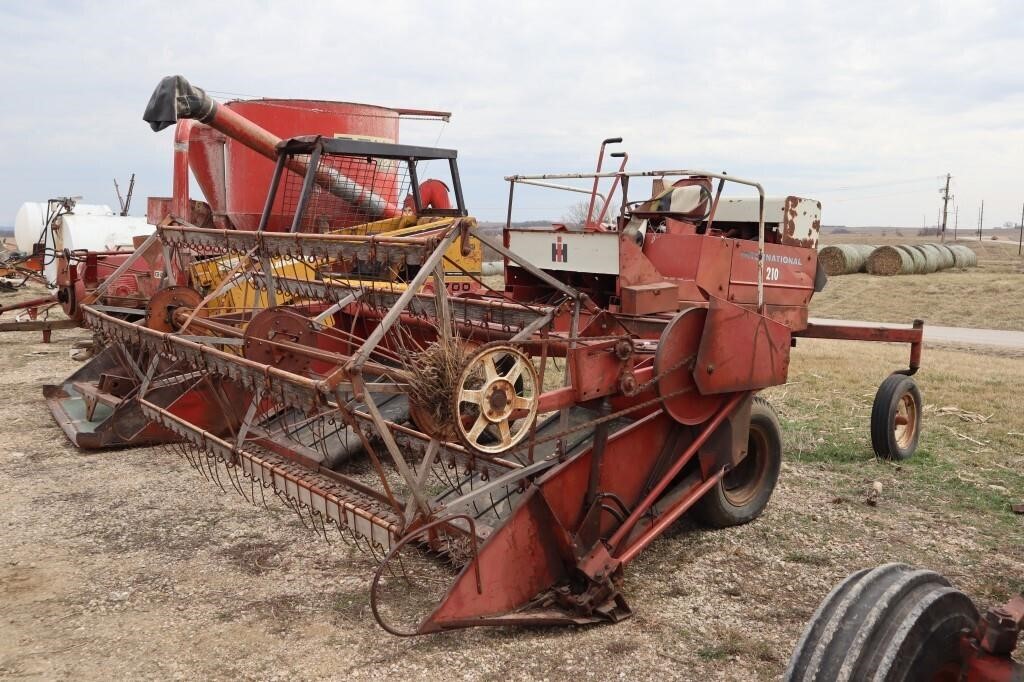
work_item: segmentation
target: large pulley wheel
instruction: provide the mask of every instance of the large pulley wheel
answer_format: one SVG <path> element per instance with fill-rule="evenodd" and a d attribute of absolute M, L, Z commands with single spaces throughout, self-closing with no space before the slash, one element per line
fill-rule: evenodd
<path fill-rule="evenodd" d="M 299 353 L 288 345 L 299 345 L 311 348 L 315 346 L 315 332 L 313 322 L 308 318 L 289 309 L 277 307 L 264 310 L 253 316 L 246 327 L 244 338 L 243 353 L 245 358 L 293 373 L 301 374 L 309 368 L 311 358 L 307 355 Z"/>
<path fill-rule="evenodd" d="M 461 442 L 473 450 L 489 454 L 496 454 L 507 451 L 522 441 L 532 428 L 538 409 L 540 390 L 538 374 L 530 358 L 517 348 L 503 345 L 483 348 L 470 357 L 456 384 L 453 398 L 454 402 L 455 430 Z"/>
<path fill-rule="evenodd" d="M 793 654 L 783 680 L 790 682 L 820 682 L 847 681 L 908 682 L 912 680 L 958 680 L 963 657 L 958 643 L 963 630 L 973 631 L 978 619 L 977 609 L 968 597 L 954 588 L 940 574 L 895 563 L 856 572 L 839 584 L 823 601 L 808 624 Z"/>
<path fill-rule="evenodd" d="M 150 299 L 147 305 L 146 316 L 146 327 L 163 332 L 173 332 L 177 330 L 178 326 L 175 320 L 175 314 L 180 309 L 186 309 L 191 313 L 201 304 L 203 297 L 201 293 L 191 288 L 183 286 L 172 286 L 157 291 Z M 196 314 L 201 317 L 207 316 L 206 310 L 200 310 Z"/>
<path fill-rule="evenodd" d="M 654 365 L 654 373 L 656 380 L 656 391 L 664 410 L 674 419 L 682 424 L 693 425 L 702 423 L 714 415 L 725 399 L 724 395 L 701 395 L 692 376 L 707 316 L 707 310 L 702 308 L 689 308 L 679 312 L 665 327 L 658 342 Z"/>
<path fill-rule="evenodd" d="M 917 448 L 921 430 L 922 400 L 920 392 L 912 377 L 901 374 L 892 374 L 883 381 L 876 394 L 872 407 L 870 428 L 873 449 L 877 456 L 893 460 L 902 460 L 911 457 Z"/>

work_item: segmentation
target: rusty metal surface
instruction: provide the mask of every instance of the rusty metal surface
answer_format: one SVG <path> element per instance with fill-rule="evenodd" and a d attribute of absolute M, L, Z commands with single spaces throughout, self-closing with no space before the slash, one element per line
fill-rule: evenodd
<path fill-rule="evenodd" d="M 821 205 L 819 201 L 792 196 L 785 197 L 782 210 L 783 216 L 781 227 L 780 242 L 785 245 L 811 249 L 817 249 L 820 227 Z"/>
<path fill-rule="evenodd" d="M 661 282 L 657 283 L 622 286 L 620 290 L 622 313 L 630 315 L 645 315 L 678 310 L 678 287 L 672 283 Z"/>
<path fill-rule="evenodd" d="M 712 296 L 694 370 L 694 379 L 701 393 L 708 395 L 739 391 L 756 390 L 785 383 L 788 375 L 791 331 L 787 326 L 755 312 Z M 743 338 L 743 350 L 737 353 L 736 342 Z"/>
<path fill-rule="evenodd" d="M 1002 606 L 989 608 L 982 616 L 974 632 L 965 633 L 960 640 L 960 651 L 963 661 L 960 679 L 970 682 L 1017 682 L 1024 679 L 1024 665 L 1013 658 L 1024 623 L 1024 594 L 1018 594 Z"/>

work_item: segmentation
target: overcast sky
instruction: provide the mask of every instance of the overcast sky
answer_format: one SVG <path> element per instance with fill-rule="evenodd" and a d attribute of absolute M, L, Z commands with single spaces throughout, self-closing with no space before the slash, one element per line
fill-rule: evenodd
<path fill-rule="evenodd" d="M 633 169 L 697 167 L 761 180 L 769 193 L 819 198 L 827 224 L 920 226 L 923 216 L 933 223 L 939 207 L 940 176 L 951 171 L 962 226 L 976 226 L 979 201 L 985 199 L 985 225 L 1020 220 L 1024 187 L 1024 8 L 1019 0 L 1000 2 L 612 2 L 323 2 L 4 2 L 0 11 L 0 79 L 4 92 L 0 124 L 0 224 L 12 224 L 20 202 L 80 194 L 89 202 L 116 204 L 112 181 L 137 173 L 135 213 L 144 212 L 144 196 L 170 193 L 172 130 L 152 134 L 140 115 L 160 77 L 178 72 L 206 90 L 246 95 L 346 100 L 396 106 L 451 110 L 452 122 L 403 125 L 402 141 L 458 148 L 469 211 L 487 220 L 503 216 L 507 174 L 588 170 L 602 137 L 623 136 Z"/>

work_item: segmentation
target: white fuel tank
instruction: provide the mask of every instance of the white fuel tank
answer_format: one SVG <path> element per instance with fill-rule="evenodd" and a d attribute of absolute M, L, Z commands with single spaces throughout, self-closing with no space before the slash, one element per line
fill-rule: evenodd
<path fill-rule="evenodd" d="M 76 213 L 66 214 L 53 221 L 52 228 L 53 248 L 59 253 L 65 250 L 76 251 L 130 251 L 134 249 L 133 238 L 149 236 L 156 229 L 144 217 L 78 214 L 76 205 Z M 48 282 L 55 283 L 57 271 L 56 258 L 49 258 L 44 266 L 44 274 Z"/>
<path fill-rule="evenodd" d="M 15 238 L 17 249 L 24 253 L 32 253 L 34 244 L 44 240 L 48 246 L 52 246 L 52 239 L 43 233 L 48 215 L 48 204 L 44 202 L 25 202 L 20 207 L 15 218 Z M 114 216 L 113 210 L 107 205 L 76 204 L 72 212 L 77 215 L 91 215 Z M 54 203 L 55 211 L 58 205 Z"/>

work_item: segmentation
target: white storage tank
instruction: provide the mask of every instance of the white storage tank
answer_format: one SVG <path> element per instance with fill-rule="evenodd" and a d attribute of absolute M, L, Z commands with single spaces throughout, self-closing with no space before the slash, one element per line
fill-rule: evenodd
<path fill-rule="evenodd" d="M 74 213 L 63 215 L 53 221 L 52 228 L 52 245 L 56 252 L 71 251 L 134 251 L 134 237 L 144 237 L 153 233 L 155 228 L 142 217 L 111 215 L 79 214 L 76 205 Z M 56 283 L 57 266 L 56 258 L 48 258 L 44 266 L 44 274 L 48 282 Z"/>
<path fill-rule="evenodd" d="M 33 245 L 43 240 L 43 233 L 48 213 L 48 202 L 24 202 L 18 211 L 15 220 L 15 238 L 17 249 L 21 252 L 30 254 L 33 250 Z M 107 205 L 75 204 L 73 211 L 77 215 L 94 215 L 113 216 L 115 212 Z M 46 234 L 45 243 L 49 246 L 53 246 L 52 240 Z M 58 203 L 53 203 L 54 211 L 58 209 Z"/>

